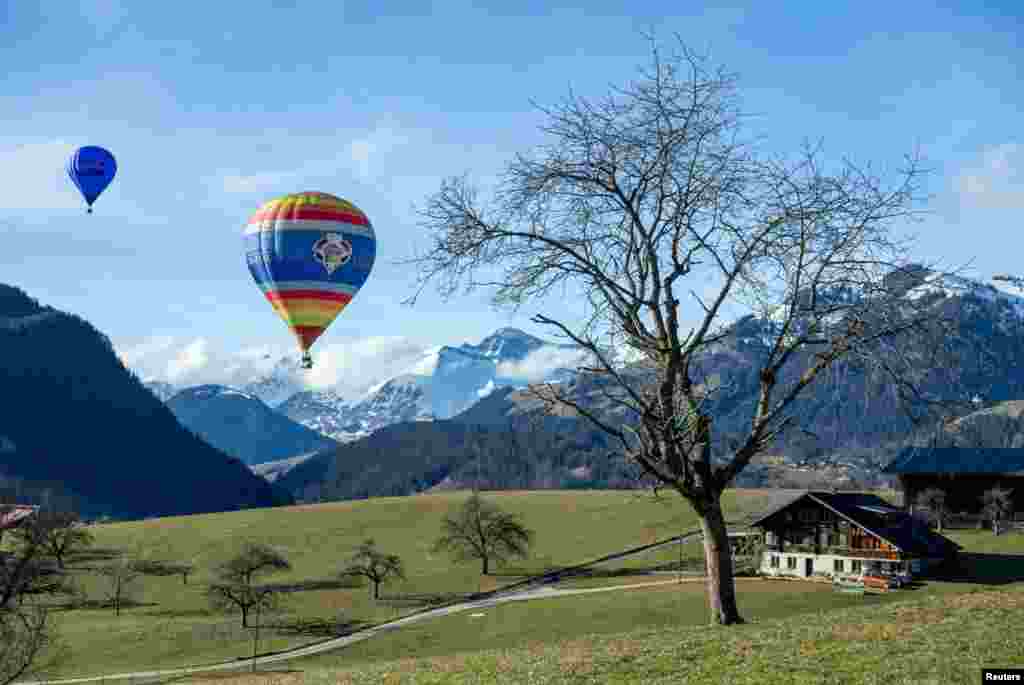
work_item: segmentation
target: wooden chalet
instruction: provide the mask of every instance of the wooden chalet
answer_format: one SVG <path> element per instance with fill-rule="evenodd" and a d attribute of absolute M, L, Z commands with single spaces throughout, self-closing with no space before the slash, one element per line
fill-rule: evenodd
<path fill-rule="evenodd" d="M 960 548 L 956 543 L 936 533 L 901 509 L 874 495 L 867 494 L 806 491 L 797 495 L 756 519 L 752 525 L 764 532 L 763 555 L 760 566 L 761 574 L 806 577 L 817 575 L 855 577 L 874 572 L 920 572 L 957 554 Z"/>
<path fill-rule="evenodd" d="M 977 514 L 982 510 L 982 493 L 994 487 L 1010 488 L 1015 511 L 1024 511 L 1024 449 L 998 448 L 931 448 L 911 447 L 904 450 L 881 472 L 897 476 L 905 505 L 910 510 L 921 492 L 930 488 L 937 488 L 945 493 L 947 506 L 951 511 Z"/>

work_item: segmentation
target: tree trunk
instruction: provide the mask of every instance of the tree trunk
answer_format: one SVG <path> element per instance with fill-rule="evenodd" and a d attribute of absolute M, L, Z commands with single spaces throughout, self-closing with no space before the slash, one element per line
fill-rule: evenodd
<path fill-rule="evenodd" d="M 489 573 L 489 558 L 486 556 L 482 556 L 482 575 L 487 576 Z"/>
<path fill-rule="evenodd" d="M 708 599 L 713 622 L 722 625 L 730 625 L 744 623 L 737 609 L 733 571 L 733 564 L 726 526 L 718 494 L 713 494 L 708 501 L 699 503 L 698 511 L 703 537 L 706 566 Z"/>
<path fill-rule="evenodd" d="M 241 609 L 242 615 L 242 628 L 248 628 L 247 621 L 248 607 L 242 605 Z"/>
<path fill-rule="evenodd" d="M 373 591 L 374 599 L 377 600 L 379 599 L 379 582 L 374 582 L 373 585 Z"/>

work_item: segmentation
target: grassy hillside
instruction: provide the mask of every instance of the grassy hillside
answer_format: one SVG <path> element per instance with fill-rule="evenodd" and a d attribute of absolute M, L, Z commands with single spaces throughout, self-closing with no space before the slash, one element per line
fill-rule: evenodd
<path fill-rule="evenodd" d="M 248 634 L 234 628 L 239 617 L 210 612 L 203 596 L 203 585 L 211 580 L 211 568 L 248 539 L 280 546 L 294 566 L 291 572 L 267 577 L 266 582 L 289 583 L 329 580 L 361 540 L 372 535 L 383 550 L 401 555 L 407 567 L 408 580 L 383 586 L 382 593 L 467 593 L 518 580 L 513 576 L 481 578 L 479 564 L 454 564 L 446 557 L 429 553 L 444 515 L 469 495 L 462 491 L 426 495 L 189 516 L 95 526 L 96 548 L 109 550 L 145 547 L 154 557 L 198 565 L 185 586 L 179 576 L 144 578 L 135 597 L 140 605 L 127 610 L 117 619 L 109 609 L 77 609 L 58 613 L 58 621 L 72 658 L 58 671 L 63 675 L 109 673 L 140 667 L 158 667 L 207 662 L 247 654 L 251 648 Z M 540 572 L 549 567 L 579 563 L 696 527 L 696 518 L 678 497 L 663 496 L 658 502 L 645 493 L 616 491 L 540 491 L 484 493 L 504 508 L 520 514 L 525 524 L 538 532 L 532 558 L 515 563 L 517 573 Z M 287 602 L 288 613 L 277 620 L 292 623 L 292 633 L 269 642 L 265 631 L 260 649 L 274 649 L 327 637 L 338 623 L 385 620 L 410 609 L 410 604 L 372 602 L 368 588 L 335 588 L 290 593 Z M 763 509 L 771 495 L 760 491 L 729 492 L 724 500 L 731 517 Z M 98 578 L 81 567 L 101 562 L 82 560 L 76 575 L 90 597 L 100 599 L 102 589 Z"/>
<path fill-rule="evenodd" d="M 357 663 L 341 668 L 322 668 L 287 674 L 241 674 L 228 678 L 191 678 L 179 682 L 190 685 L 460 685 L 604 683 L 647 685 L 699 685 L 783 683 L 801 685 L 972 685 L 978 682 L 982 667 L 1024 668 L 1019 636 L 1024 629 L 1024 588 L 1018 585 L 1012 590 L 931 595 L 921 598 L 805 613 L 784 618 L 771 618 L 731 628 L 668 624 L 609 634 L 583 634 L 556 641 L 535 640 L 517 647 L 423 657 L 414 655 L 372 663 Z"/>
<path fill-rule="evenodd" d="M 137 596 L 140 604 L 115 617 L 109 609 L 78 609 L 57 614 L 69 658 L 53 675 L 73 676 L 206 663 L 251 654 L 251 634 L 239 629 L 238 616 L 211 613 L 202 595 L 212 567 L 248 538 L 283 548 L 295 569 L 266 579 L 271 582 L 292 583 L 327 580 L 364 536 L 373 536 L 384 550 L 399 554 L 407 564 L 408 580 L 383 587 L 383 594 L 469 592 L 515 581 L 515 576 L 481 579 L 478 564 L 456 564 L 428 552 L 445 513 L 469 494 L 460 492 L 150 520 L 93 527 L 99 549 L 132 548 L 141 543 L 162 559 L 196 562 L 198 569 L 185 586 L 179 576 L 145 579 Z M 318 669 L 361 664 L 358 668 L 380 675 L 382 664 L 398 657 L 466 661 L 491 657 L 451 655 L 482 650 L 540 649 L 535 643 L 571 643 L 586 635 L 613 635 L 632 629 L 676 631 L 706 623 L 706 609 L 701 582 L 502 605 L 486 610 L 484 618 L 461 614 L 432 621 L 301 663 L 302 668 Z M 514 564 L 520 574 L 582 562 L 694 528 L 697 520 L 678 498 L 666 495 L 656 502 L 649 494 L 618 491 L 542 491 L 484 493 L 538 531 L 532 559 Z M 286 612 L 269 621 L 291 626 L 288 632 L 261 631 L 261 653 L 330 637 L 343 623 L 380 621 L 410 610 L 414 605 L 371 601 L 369 589 L 337 587 L 290 593 Z M 789 581 L 738 580 L 741 610 L 746 618 L 758 622 L 870 604 L 879 610 L 906 597 L 935 597 L 966 592 L 1000 580 L 993 572 L 979 582 L 931 582 L 916 591 L 866 598 L 832 593 L 824 586 Z M 1024 533 L 995 537 L 983 531 L 966 531 L 955 536 L 968 550 L 993 554 L 1024 551 Z M 777 491 L 732 491 L 724 499 L 730 517 L 763 510 Z M 79 561 L 80 581 L 93 599 L 101 595 L 97 579 L 83 570 Z M 665 555 L 670 561 L 679 553 L 670 549 Z M 630 580 L 616 578 L 606 582 L 616 585 Z M 592 637 L 593 645 L 609 638 Z M 699 555 L 699 545 L 688 550 Z"/>

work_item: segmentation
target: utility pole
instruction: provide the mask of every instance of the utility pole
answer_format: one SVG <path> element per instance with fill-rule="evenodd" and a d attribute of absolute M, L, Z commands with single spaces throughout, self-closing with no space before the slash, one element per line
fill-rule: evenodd
<path fill-rule="evenodd" d="M 259 624 L 261 603 L 257 603 L 256 620 L 254 631 L 254 636 L 251 670 L 254 673 L 256 669 L 256 659 L 259 631 Z"/>
<path fill-rule="evenodd" d="M 678 542 L 679 552 L 678 582 L 681 584 L 683 579 L 683 536 L 681 531 Z"/>

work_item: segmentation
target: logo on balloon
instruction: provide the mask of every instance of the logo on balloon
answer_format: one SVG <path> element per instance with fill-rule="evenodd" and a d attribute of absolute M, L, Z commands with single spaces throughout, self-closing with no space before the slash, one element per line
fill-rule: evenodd
<path fill-rule="evenodd" d="M 353 253 L 351 243 L 338 233 L 327 233 L 313 245 L 313 253 L 316 260 L 321 263 L 329 275 L 342 266 L 349 262 Z"/>

